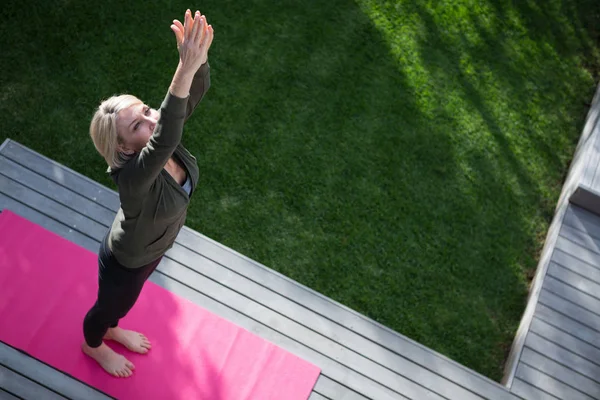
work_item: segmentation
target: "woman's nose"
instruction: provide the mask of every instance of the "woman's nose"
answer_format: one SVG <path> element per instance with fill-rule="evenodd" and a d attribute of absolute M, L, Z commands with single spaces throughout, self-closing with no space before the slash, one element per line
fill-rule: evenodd
<path fill-rule="evenodd" d="M 153 115 L 150 115 L 146 117 L 146 119 L 151 126 L 153 126 L 157 123 L 158 119 L 157 116 Z"/>

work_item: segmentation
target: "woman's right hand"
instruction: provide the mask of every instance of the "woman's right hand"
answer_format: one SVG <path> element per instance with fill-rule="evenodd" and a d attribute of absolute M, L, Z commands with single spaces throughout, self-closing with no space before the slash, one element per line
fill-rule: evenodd
<path fill-rule="evenodd" d="M 175 34 L 180 58 L 180 67 L 183 71 L 194 74 L 202 64 L 206 63 L 208 51 L 212 43 L 213 37 L 213 27 L 207 23 L 205 16 L 201 15 L 197 10 L 193 19 L 190 9 L 185 12 L 184 24 L 177 20 L 174 20 L 171 28 Z"/>

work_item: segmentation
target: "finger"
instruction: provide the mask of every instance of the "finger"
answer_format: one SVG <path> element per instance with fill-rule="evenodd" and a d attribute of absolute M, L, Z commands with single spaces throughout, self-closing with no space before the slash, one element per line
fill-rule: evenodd
<path fill-rule="evenodd" d="M 193 31 L 190 39 L 196 41 L 198 40 L 199 35 L 198 31 L 202 28 L 200 12 L 196 11 L 194 19 L 194 22 Z"/>
<path fill-rule="evenodd" d="M 199 44 L 202 39 L 202 32 L 204 32 L 204 26 L 206 21 L 206 17 L 204 15 L 200 14 L 200 11 L 198 11 L 198 20 L 199 24 L 198 25 L 198 29 L 196 32 L 196 40 L 197 40 Z"/>
<path fill-rule="evenodd" d="M 177 19 L 173 21 L 173 23 L 179 32 L 177 33 L 176 34 L 178 39 L 178 43 L 181 44 L 183 42 L 185 29 L 183 24 Z"/>
<path fill-rule="evenodd" d="M 173 23 L 170 27 L 171 29 L 174 33 L 176 38 L 177 46 L 179 47 L 181 44 L 183 40 L 183 31 L 178 27 L 174 24 Z"/>
<path fill-rule="evenodd" d="M 183 34 L 184 30 L 184 25 L 178 20 L 176 18 L 173 22 L 173 24 L 174 24 L 180 29 Z"/>
<path fill-rule="evenodd" d="M 211 25 L 209 31 L 209 37 L 210 35 L 209 41 L 207 47 L 207 49 L 210 48 L 210 47 L 212 44 L 214 36 L 214 31 Z"/>
<path fill-rule="evenodd" d="M 201 46 L 203 50 L 208 51 L 209 48 L 212 42 L 213 34 L 213 29 L 211 25 L 210 24 L 207 28 L 207 34 L 205 35 L 201 44 Z"/>
<path fill-rule="evenodd" d="M 187 41 L 190 37 L 193 26 L 193 22 L 191 17 L 191 13 L 189 9 L 186 12 L 185 16 L 184 25 L 184 36 Z"/>
<path fill-rule="evenodd" d="M 204 36 L 205 36 L 206 22 L 206 20 L 204 16 L 203 15 L 200 19 L 200 24 L 199 28 L 197 32 L 196 39 L 199 44 L 201 44 Z"/>
<path fill-rule="evenodd" d="M 204 29 L 206 29 L 206 18 L 203 16 L 201 16 L 199 20 L 200 24 L 198 31 L 196 34 L 196 40 L 198 40 L 198 44 L 202 43 L 202 38 L 204 35 Z"/>

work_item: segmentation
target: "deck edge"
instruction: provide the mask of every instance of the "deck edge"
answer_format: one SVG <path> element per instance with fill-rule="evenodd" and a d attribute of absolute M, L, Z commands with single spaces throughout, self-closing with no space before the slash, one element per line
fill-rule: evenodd
<path fill-rule="evenodd" d="M 518 328 L 505 364 L 504 373 L 501 384 L 514 394 L 511 389 L 514 381 L 527 335 L 530 328 L 550 261 L 554 252 L 560 229 L 562 226 L 567 209 L 572 204 L 568 201 L 580 185 L 589 161 L 588 151 L 593 143 L 593 134 L 596 127 L 600 122 L 600 83 L 598 83 L 592 102 L 584 123 L 584 127 L 574 154 L 573 161 L 566 176 L 553 218 L 548 230 L 545 242 L 527 298 L 527 305 Z"/>

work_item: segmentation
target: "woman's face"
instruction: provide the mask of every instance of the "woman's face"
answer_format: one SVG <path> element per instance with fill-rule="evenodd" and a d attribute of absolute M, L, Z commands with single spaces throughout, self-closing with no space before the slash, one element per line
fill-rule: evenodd
<path fill-rule="evenodd" d="M 117 124 L 117 131 L 122 141 L 121 147 L 125 153 L 133 151 L 138 152 L 146 145 L 153 132 L 159 117 L 159 112 L 142 103 L 128 107 L 120 111 L 118 115 Z"/>

